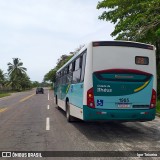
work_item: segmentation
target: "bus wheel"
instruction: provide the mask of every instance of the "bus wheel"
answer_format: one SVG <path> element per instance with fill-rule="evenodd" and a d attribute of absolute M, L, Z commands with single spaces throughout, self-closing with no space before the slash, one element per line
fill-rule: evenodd
<path fill-rule="evenodd" d="M 66 102 L 66 117 L 68 122 L 70 122 L 74 121 L 74 119 L 70 114 L 70 107 L 69 102 Z"/>
<path fill-rule="evenodd" d="M 56 94 L 55 102 L 57 109 L 60 110 L 60 107 L 58 105 L 58 101 L 57 96 Z"/>
<path fill-rule="evenodd" d="M 57 95 L 56 94 L 55 100 L 55 104 L 58 105 Z"/>

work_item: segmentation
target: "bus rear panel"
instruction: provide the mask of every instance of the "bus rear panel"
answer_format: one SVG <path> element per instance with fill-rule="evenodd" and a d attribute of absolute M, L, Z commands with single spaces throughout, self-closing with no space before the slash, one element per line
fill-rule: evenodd
<path fill-rule="evenodd" d="M 85 85 L 87 86 L 86 101 L 87 101 L 83 108 L 83 119 L 87 121 L 96 120 L 110 120 L 133 121 L 149 121 L 155 119 L 156 105 L 156 65 L 155 50 L 153 46 L 138 43 L 126 42 L 93 42 L 92 53 L 92 69 L 90 77 L 91 77 L 90 82 L 91 81 L 90 85 Z M 84 81 L 84 85 L 89 82 Z M 87 64 L 86 69 L 87 71 Z"/>

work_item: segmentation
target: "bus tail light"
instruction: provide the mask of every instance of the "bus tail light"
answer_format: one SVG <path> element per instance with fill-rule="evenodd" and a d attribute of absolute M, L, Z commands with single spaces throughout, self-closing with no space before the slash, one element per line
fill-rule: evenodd
<path fill-rule="evenodd" d="M 87 106 L 91 108 L 95 108 L 94 98 L 93 89 L 94 88 L 90 88 L 87 92 Z"/>
<path fill-rule="evenodd" d="M 156 92 L 153 88 L 152 90 L 152 95 L 151 99 L 150 106 L 151 109 L 156 107 Z"/>

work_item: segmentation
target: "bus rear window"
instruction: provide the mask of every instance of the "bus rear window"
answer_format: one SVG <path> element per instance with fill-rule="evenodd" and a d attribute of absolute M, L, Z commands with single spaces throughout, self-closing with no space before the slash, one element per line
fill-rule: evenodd
<path fill-rule="evenodd" d="M 149 74 L 141 73 L 127 72 L 123 71 L 121 72 L 117 71 L 119 72 L 114 71 L 110 72 L 105 71 L 103 72 L 94 72 L 94 74 L 99 80 L 108 81 L 120 81 L 135 82 L 144 82 L 148 81 L 151 77 L 153 75 Z"/>
<path fill-rule="evenodd" d="M 136 56 L 135 59 L 135 63 L 139 65 L 148 65 L 149 63 L 149 58 L 148 57 Z"/>

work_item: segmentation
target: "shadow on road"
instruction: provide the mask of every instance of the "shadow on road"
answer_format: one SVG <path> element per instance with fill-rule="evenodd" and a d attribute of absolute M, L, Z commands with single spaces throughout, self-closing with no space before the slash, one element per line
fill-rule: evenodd
<path fill-rule="evenodd" d="M 129 143 L 134 141 L 135 143 L 138 142 L 155 142 L 160 141 L 160 131 L 157 126 L 153 124 L 155 123 L 154 121 L 146 122 L 127 122 L 123 123 L 117 122 L 86 122 L 80 120 L 70 123 L 72 125 L 84 135 L 88 139 L 92 141 L 105 142 L 111 143 L 114 142 L 127 142 Z M 65 112 L 64 111 L 60 109 L 59 111 L 65 116 Z"/>

